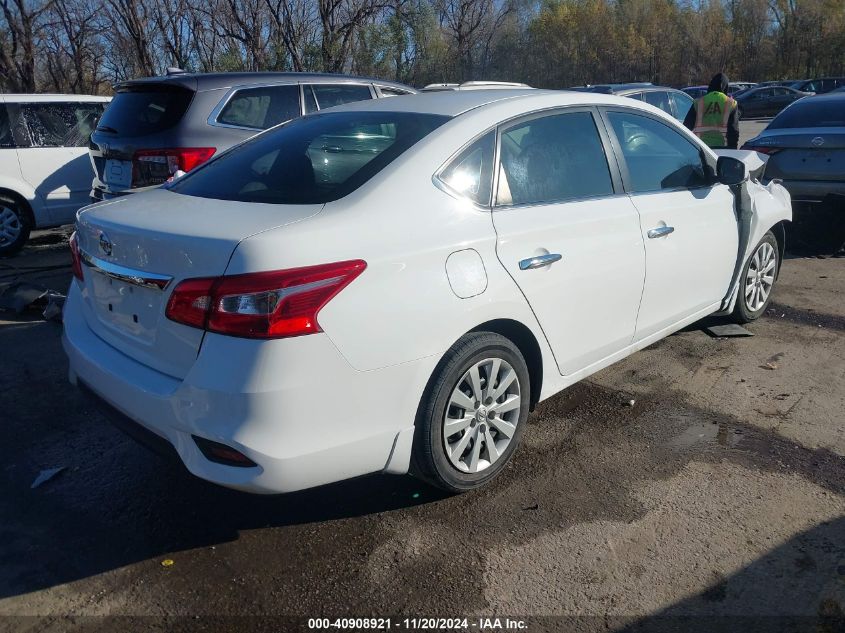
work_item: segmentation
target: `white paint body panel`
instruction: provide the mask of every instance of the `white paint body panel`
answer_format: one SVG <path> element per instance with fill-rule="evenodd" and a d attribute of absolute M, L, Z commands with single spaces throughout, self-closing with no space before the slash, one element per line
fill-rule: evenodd
<path fill-rule="evenodd" d="M 89 272 L 84 283 L 73 280 L 66 305 L 64 343 L 73 380 L 79 380 L 138 423 L 171 441 L 192 473 L 220 484 L 254 492 L 291 491 L 372 472 L 406 473 L 413 448 L 414 420 L 426 386 L 443 354 L 465 333 L 493 320 L 514 320 L 532 333 L 540 350 L 543 378 L 539 400 L 716 310 L 729 291 L 738 246 L 731 194 L 717 190 L 699 218 L 678 199 L 638 200 L 622 194 L 594 201 L 492 211 L 448 194 L 432 182 L 432 176 L 469 141 L 502 121 L 543 108 L 607 103 L 664 116 L 647 104 L 601 95 L 512 90 L 430 94 L 348 105 L 345 110 L 402 110 L 457 115 L 353 193 L 319 208 L 248 204 L 193 198 L 164 191 L 139 194 L 119 203 L 93 205 L 79 214 L 80 245 L 86 251 L 96 251 L 98 231 L 106 231 L 132 249 L 113 255 L 123 264 L 180 278 L 274 270 L 361 258 L 368 268 L 319 312 L 320 334 L 262 342 L 206 333 L 176 324 L 163 317 L 167 291 L 156 302 L 151 344 L 145 346 L 123 333 L 110 339 L 89 306 Z M 241 469 L 208 462 L 194 445 L 192 434 L 233 446 L 258 463 L 258 468 Z M 789 216 L 788 201 L 776 186 L 761 191 L 754 234 Z M 675 221 L 679 240 L 664 243 L 650 254 L 644 235 L 650 221 Z M 519 271 L 517 262 L 541 248 L 561 253 L 564 259 L 545 270 Z M 705 279 L 661 300 L 660 286 L 676 283 L 691 271 L 695 260 Z M 649 316 L 649 327 L 637 328 L 641 298 Z M 649 265 L 655 286 L 649 290 Z M 692 243 L 700 232 L 704 245 Z"/>

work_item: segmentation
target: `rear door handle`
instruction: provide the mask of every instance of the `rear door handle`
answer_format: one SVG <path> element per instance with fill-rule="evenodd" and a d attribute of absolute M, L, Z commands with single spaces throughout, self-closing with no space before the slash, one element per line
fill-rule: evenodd
<path fill-rule="evenodd" d="M 528 270 L 535 269 L 547 266 L 562 259 L 562 254 L 551 254 L 537 256 L 521 260 L 519 263 L 520 270 Z"/>
<path fill-rule="evenodd" d="M 674 227 L 668 226 L 662 226 L 651 229 L 647 232 L 647 236 L 652 239 L 661 237 L 666 236 L 674 232 Z"/>

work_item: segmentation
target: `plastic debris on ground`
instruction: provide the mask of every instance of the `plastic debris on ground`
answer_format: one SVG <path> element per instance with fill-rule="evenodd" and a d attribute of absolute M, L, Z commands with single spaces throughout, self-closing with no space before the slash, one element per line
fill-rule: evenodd
<path fill-rule="evenodd" d="M 750 337 L 755 335 L 738 324 L 725 324 L 723 325 L 715 325 L 704 328 L 707 333 L 716 338 L 727 337 Z"/>
<path fill-rule="evenodd" d="M 53 468 L 42 470 L 36 478 L 31 485 L 31 489 L 34 489 L 51 480 L 65 469 L 65 467 L 56 467 L 58 468 Z"/>
<path fill-rule="evenodd" d="M 27 282 L 13 282 L 0 285 L 0 311 L 12 311 L 19 315 L 28 309 L 41 309 L 43 318 L 49 320 L 61 320 L 62 309 L 65 299 L 65 295 L 44 286 Z"/>
<path fill-rule="evenodd" d="M 174 561 L 171 559 L 165 559 L 161 561 L 161 566 L 165 567 L 169 567 L 174 565 Z"/>

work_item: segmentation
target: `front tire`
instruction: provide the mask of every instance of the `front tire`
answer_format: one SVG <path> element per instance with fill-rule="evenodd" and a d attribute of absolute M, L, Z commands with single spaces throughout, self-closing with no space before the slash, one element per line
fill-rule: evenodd
<path fill-rule="evenodd" d="M 18 252 L 26 242 L 31 232 L 31 225 L 28 214 L 21 204 L 8 197 L 0 197 L 0 257 L 8 257 Z"/>
<path fill-rule="evenodd" d="M 473 332 L 463 336 L 447 352 L 435 371 L 422 402 L 416 425 L 414 448 L 414 473 L 435 486 L 452 493 L 466 492 L 483 486 L 501 472 L 515 451 L 524 430 L 529 411 L 531 385 L 526 362 L 518 348 L 507 338 L 492 332 Z"/>
<path fill-rule="evenodd" d="M 740 281 L 740 285 L 735 307 L 732 316 L 737 323 L 747 323 L 755 320 L 764 314 L 771 300 L 771 293 L 779 272 L 780 262 L 780 255 L 777 242 L 773 233 L 769 231 L 763 237 L 744 266 Z"/>

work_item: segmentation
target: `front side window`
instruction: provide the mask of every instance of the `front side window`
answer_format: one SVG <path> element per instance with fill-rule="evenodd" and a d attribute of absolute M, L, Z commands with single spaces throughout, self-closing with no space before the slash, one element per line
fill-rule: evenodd
<path fill-rule="evenodd" d="M 299 89 L 298 85 L 280 85 L 240 89 L 232 96 L 223 108 L 217 118 L 217 122 L 222 124 L 260 130 L 266 129 L 300 116 L 300 108 Z"/>
<path fill-rule="evenodd" d="M 454 158 L 440 174 L 439 179 L 456 192 L 483 206 L 490 205 L 495 143 L 495 132 L 491 131 L 473 143 Z"/>
<path fill-rule="evenodd" d="M 275 129 L 259 135 L 191 172 L 171 185 L 170 189 L 178 193 L 203 198 L 277 204 L 321 204 L 342 198 L 361 186 L 421 139 L 447 121 L 449 117 L 427 114 L 396 112 L 335 112 L 299 118 Z"/>
<path fill-rule="evenodd" d="M 32 147 L 87 147 L 90 135 L 95 128 L 104 108 L 102 103 L 45 103 L 25 104 L 21 106 L 21 114 L 30 134 Z"/>
<path fill-rule="evenodd" d="M 682 92 L 674 92 L 669 94 L 674 104 L 675 113 L 676 119 L 683 121 L 694 103 L 694 100 L 688 95 Z"/>
<path fill-rule="evenodd" d="M 321 110 L 336 106 L 359 101 L 372 99 L 372 94 L 369 87 L 365 85 L 345 84 L 314 84 L 309 87 L 311 87 L 319 109 Z"/>
<path fill-rule="evenodd" d="M 628 169 L 628 179 L 627 186 L 630 192 L 651 192 L 669 189 L 701 187 L 709 184 L 701 152 L 696 145 L 668 126 L 652 118 L 632 113 L 609 112 L 608 117 L 617 138 Z"/>
<path fill-rule="evenodd" d="M 544 116 L 520 123 L 506 129 L 501 133 L 500 164 L 497 197 L 497 205 L 540 204 L 609 195 L 613 193 L 613 185 L 604 149 L 592 115 L 588 112 L 575 112 Z"/>

